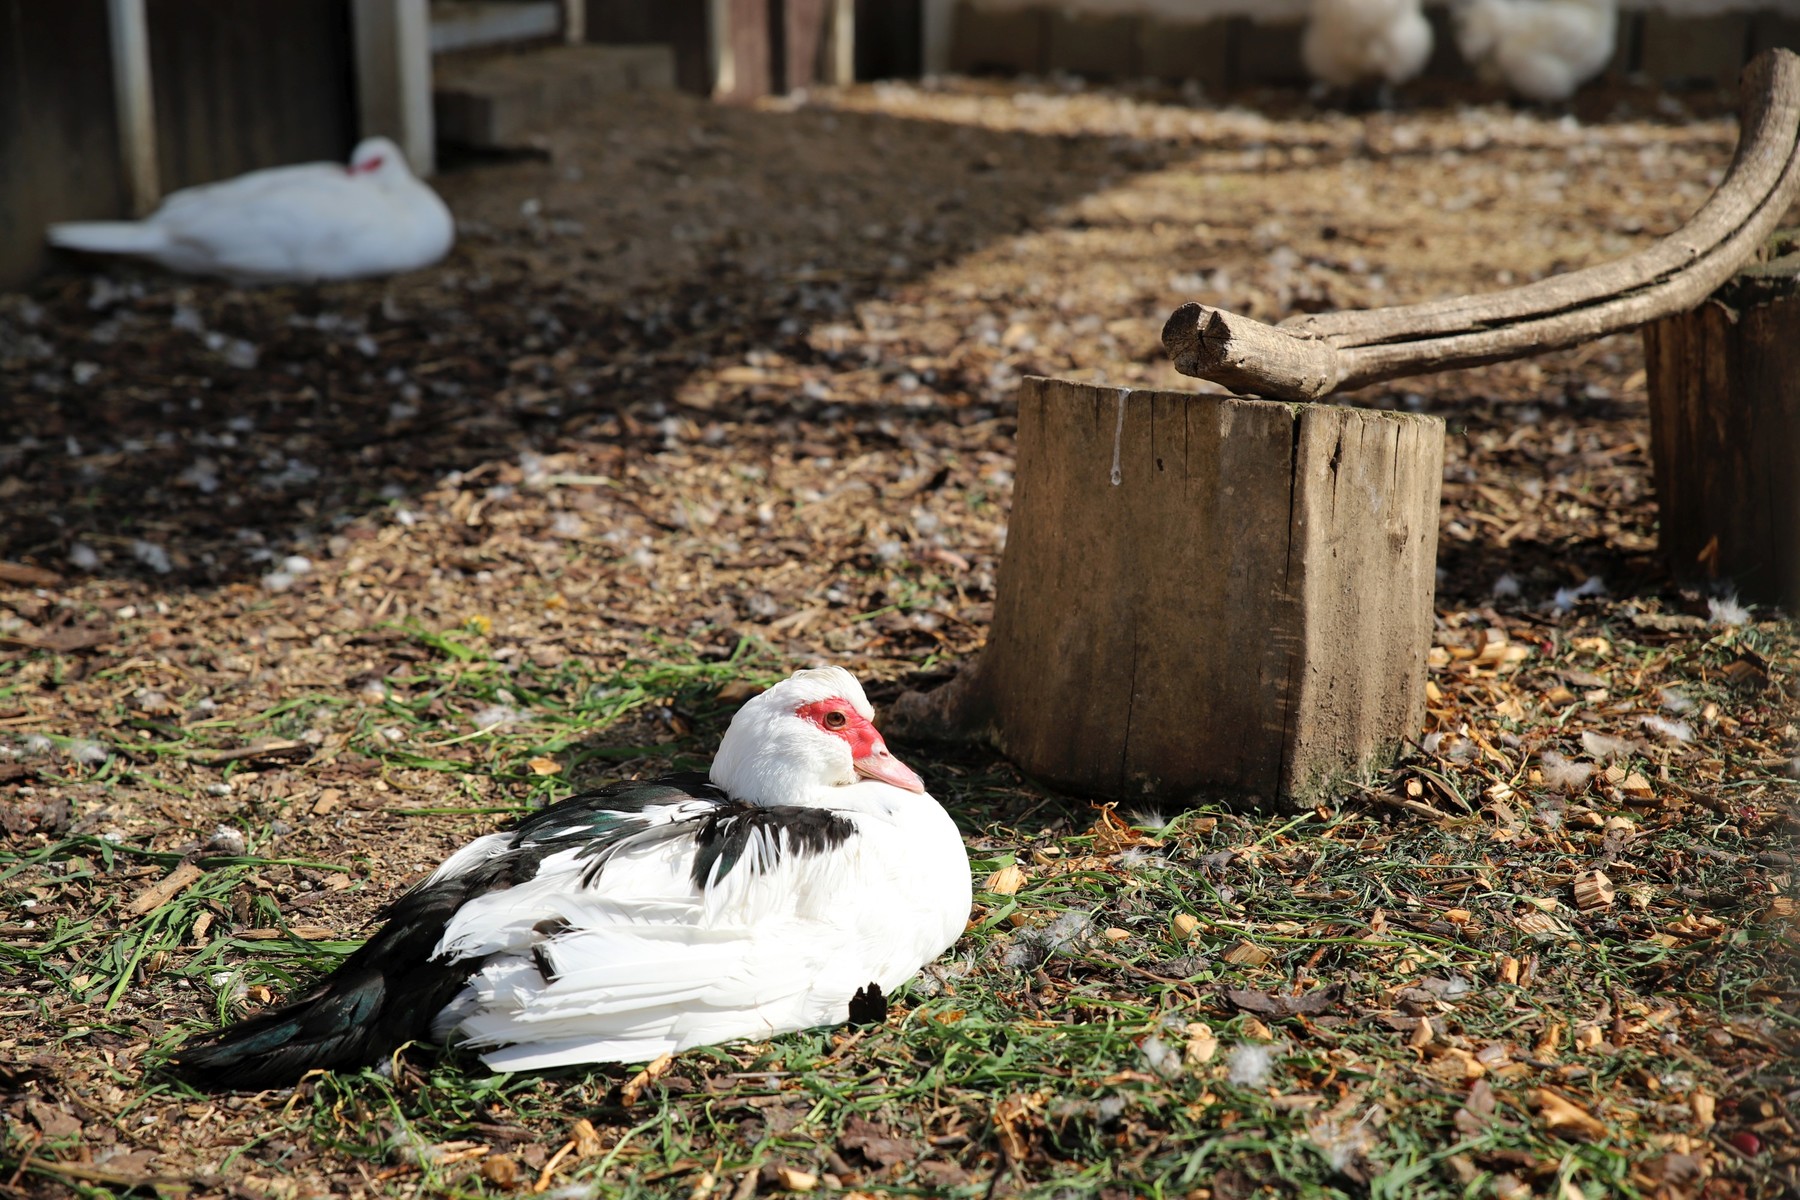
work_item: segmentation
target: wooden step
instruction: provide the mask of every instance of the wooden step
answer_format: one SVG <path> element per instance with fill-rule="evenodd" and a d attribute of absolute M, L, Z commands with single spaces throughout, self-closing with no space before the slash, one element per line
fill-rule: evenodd
<path fill-rule="evenodd" d="M 563 5 L 557 0 L 435 0 L 430 9 L 430 46 L 435 55 L 511 43 L 562 38 L 563 32 Z"/>
<path fill-rule="evenodd" d="M 598 103 L 603 96 L 630 91 L 674 88 L 674 52 L 667 46 L 554 45 L 481 58 L 441 58 L 435 63 L 434 106 L 439 140 L 487 150 L 525 145 L 563 120 Z"/>

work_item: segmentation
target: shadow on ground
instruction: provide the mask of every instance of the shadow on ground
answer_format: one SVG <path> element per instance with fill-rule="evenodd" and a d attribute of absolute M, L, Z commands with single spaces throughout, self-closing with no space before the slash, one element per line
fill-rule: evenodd
<path fill-rule="evenodd" d="M 830 397 L 732 384 L 684 395 L 684 384 L 714 364 L 765 361 L 865 369 L 809 335 L 820 325 L 857 321 L 856 306 L 992 242 L 1041 226 L 1056 209 L 1127 171 L 1157 168 L 1182 149 L 1098 137 L 1047 137 L 853 112 L 729 110 L 671 96 L 635 98 L 613 120 L 558 134 L 552 159 L 482 166 L 439 180 L 462 225 L 461 245 L 440 268 L 385 283 L 242 290 L 117 266 L 102 275 L 62 274 L 0 304 L 2 558 L 201 588 L 270 571 L 268 562 L 329 534 L 357 516 L 487 461 L 584 445 L 623 460 L 663 447 L 662 421 L 681 413 L 712 423 L 783 424 L 795 436 Z M 987 382 L 929 377 L 907 403 L 858 414 L 875 424 L 948 422 Z"/>

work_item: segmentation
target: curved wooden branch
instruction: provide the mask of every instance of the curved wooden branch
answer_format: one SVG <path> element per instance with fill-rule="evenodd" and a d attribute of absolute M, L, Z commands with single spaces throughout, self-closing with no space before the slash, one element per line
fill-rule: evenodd
<path fill-rule="evenodd" d="M 1496 293 L 1379 309 L 1300 316 L 1276 326 L 1190 302 L 1177 309 L 1164 326 L 1163 342 L 1179 372 L 1222 384 L 1236 392 L 1292 401 L 1315 400 L 1335 392 L 1395 378 L 1522 357 L 1587 341 L 1695 307 L 1753 257 L 1800 197 L 1800 57 L 1785 49 L 1762 53 L 1746 67 L 1742 85 L 1742 132 L 1732 166 L 1714 194 L 1680 230 L 1636 255 Z"/>

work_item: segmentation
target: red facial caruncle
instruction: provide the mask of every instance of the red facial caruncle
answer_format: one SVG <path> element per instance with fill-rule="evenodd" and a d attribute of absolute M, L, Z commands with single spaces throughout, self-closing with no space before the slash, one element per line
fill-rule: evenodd
<path fill-rule="evenodd" d="M 924 785 L 919 776 L 892 755 L 878 731 L 847 699 L 835 697 L 799 706 L 795 714 L 830 735 L 841 739 L 850 746 L 856 775 L 916 793 L 924 793 Z"/>
<path fill-rule="evenodd" d="M 371 174 L 380 169 L 385 161 L 385 155 L 374 155 L 362 161 L 351 164 L 346 170 L 352 175 L 363 174 Z"/>

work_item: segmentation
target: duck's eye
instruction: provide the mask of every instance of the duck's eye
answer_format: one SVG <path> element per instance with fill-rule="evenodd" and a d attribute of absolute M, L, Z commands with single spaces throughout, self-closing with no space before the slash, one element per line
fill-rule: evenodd
<path fill-rule="evenodd" d="M 842 730 L 848 723 L 846 715 L 840 711 L 831 711 L 824 716 L 823 721 L 826 728 L 832 730 Z"/>

